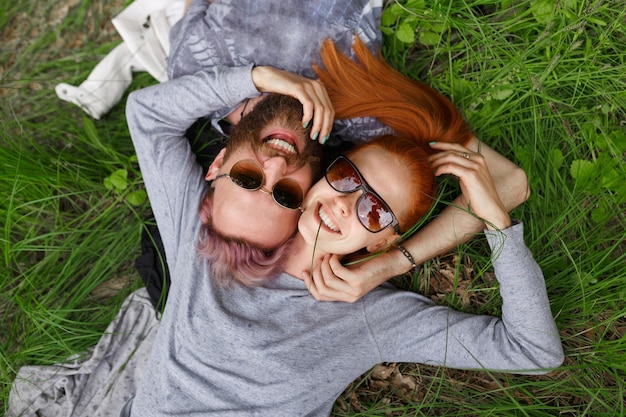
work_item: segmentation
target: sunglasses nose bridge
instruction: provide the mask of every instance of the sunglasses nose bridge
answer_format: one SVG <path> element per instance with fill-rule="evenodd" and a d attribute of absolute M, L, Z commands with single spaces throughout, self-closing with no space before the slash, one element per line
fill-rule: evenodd
<path fill-rule="evenodd" d="M 287 169 L 288 165 L 284 157 L 280 156 L 276 156 L 267 159 L 263 163 L 263 168 L 265 179 L 265 185 L 268 189 L 272 189 L 277 182 L 287 173 Z"/>
<path fill-rule="evenodd" d="M 258 191 L 262 192 L 262 193 L 270 196 L 272 195 L 272 191 L 270 190 L 268 190 L 262 186 L 262 187 L 259 188 Z"/>
<path fill-rule="evenodd" d="M 338 209 L 341 215 L 346 218 L 350 217 L 355 211 L 362 192 L 361 190 L 355 190 L 357 191 L 346 193 L 337 193 L 334 199 L 334 202 Z"/>

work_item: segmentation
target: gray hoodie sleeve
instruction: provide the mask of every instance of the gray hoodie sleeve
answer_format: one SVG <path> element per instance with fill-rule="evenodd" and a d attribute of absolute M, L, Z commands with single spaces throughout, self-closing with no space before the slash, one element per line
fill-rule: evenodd
<path fill-rule="evenodd" d="M 143 178 L 157 223 L 164 242 L 169 268 L 174 271 L 177 249 L 183 240 L 196 235 L 198 223 L 198 207 L 206 186 L 201 168 L 197 163 L 185 134 L 186 130 L 199 118 L 212 115 L 217 109 L 233 106 L 247 97 L 259 94 L 252 83 L 250 74 L 252 66 L 234 68 L 218 67 L 136 91 L 129 95 L 126 109 L 127 121 L 138 159 Z"/>
<path fill-rule="evenodd" d="M 382 297 L 365 307 L 365 314 L 382 361 L 397 361 L 414 362 L 465 369 L 484 369 L 525 373 L 542 373 L 560 365 L 564 358 L 560 337 L 551 312 L 543 275 L 523 240 L 523 224 L 517 224 L 500 232 L 485 231 L 492 253 L 493 264 L 498 281 L 503 302 L 501 319 L 494 316 L 466 314 L 444 306 L 437 305 L 421 295 L 405 292 L 396 292 Z"/>

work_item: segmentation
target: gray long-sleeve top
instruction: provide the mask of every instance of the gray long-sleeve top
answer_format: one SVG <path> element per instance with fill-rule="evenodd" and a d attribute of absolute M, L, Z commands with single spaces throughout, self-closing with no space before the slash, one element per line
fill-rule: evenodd
<path fill-rule="evenodd" d="M 236 287 L 228 290 L 213 284 L 205 261 L 197 258 L 196 245 L 199 223 L 197 208 L 206 185 L 184 134 L 187 127 L 210 106 L 227 105 L 236 98 L 248 77 L 244 68 L 237 71 L 201 72 L 132 93 L 127 104 L 128 123 L 152 206 L 163 239 L 172 280 L 167 306 L 142 383 L 128 408 L 132 416 L 212 415 L 227 416 L 327 416 L 335 400 L 348 383 L 378 363 L 388 361 L 406 361 L 460 368 L 486 369 L 527 373 L 542 372 L 562 363 L 563 353 L 558 331 L 552 316 L 542 273 L 523 241 L 523 226 L 519 223 L 500 233 L 485 232 L 494 254 L 493 261 L 503 301 L 502 318 L 467 314 L 437 305 L 424 296 L 382 285 L 355 303 L 317 302 L 311 297 L 302 281 L 285 274 L 259 288 Z"/>

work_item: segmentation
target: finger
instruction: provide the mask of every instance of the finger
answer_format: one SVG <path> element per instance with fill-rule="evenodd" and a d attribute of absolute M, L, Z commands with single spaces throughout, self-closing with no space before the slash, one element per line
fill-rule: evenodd
<path fill-rule="evenodd" d="M 447 174 L 452 175 L 458 178 L 462 188 L 469 185 L 478 183 L 488 177 L 491 182 L 488 169 L 481 155 L 474 155 L 471 159 L 467 159 L 454 153 L 450 153 L 430 163 L 433 175 L 438 176 Z"/>
<path fill-rule="evenodd" d="M 449 160 L 452 156 L 455 161 L 457 157 L 468 160 L 475 159 L 476 156 L 481 154 L 475 153 L 464 147 L 459 145 L 453 144 L 445 144 L 445 150 L 444 147 L 438 147 L 437 150 L 440 151 L 429 156 L 428 160 L 432 165 L 445 159 Z M 435 150 L 435 144 L 430 146 Z"/>
<path fill-rule="evenodd" d="M 486 167 L 486 161 L 483 155 L 472 151 L 462 145 L 443 143 L 441 144 L 437 143 L 434 145 L 430 145 L 434 148 L 437 147 L 439 151 L 429 156 L 428 160 L 432 168 L 436 167 L 445 163 L 456 163 L 470 168 L 476 164 Z"/>
<path fill-rule="evenodd" d="M 295 98 L 302 104 L 303 108 L 302 126 L 306 128 L 312 124 L 311 139 L 318 139 L 321 130 L 325 136 L 329 132 L 333 122 L 329 124 L 327 120 L 329 116 L 325 108 L 332 109 L 326 90 L 317 80 L 313 80 L 287 71 L 281 70 L 268 66 L 258 66 L 253 68 L 252 73 L 253 82 L 259 91 L 289 95 Z M 334 114 L 329 115 L 333 118 Z"/>
<path fill-rule="evenodd" d="M 302 104 L 303 108 L 302 127 L 307 128 L 313 122 L 315 112 L 316 104 L 309 94 L 306 90 L 306 88 L 302 88 L 300 91 L 294 92 L 291 94 Z M 311 131 L 311 139 L 313 134 L 314 126 Z"/>
<path fill-rule="evenodd" d="M 340 259 L 334 255 L 326 255 L 321 263 L 316 270 L 313 277 L 316 289 L 316 299 L 323 301 L 339 301 L 351 303 L 357 301 L 360 297 L 358 290 L 353 289 L 350 284 L 333 272 L 329 261 L 334 258 L 336 260 Z"/>
<path fill-rule="evenodd" d="M 335 254 L 331 254 L 328 259 L 328 265 L 332 270 L 335 275 L 339 277 L 347 277 L 353 272 L 341 264 L 341 256 Z M 342 278 L 342 281 L 347 281 Z"/>
<path fill-rule="evenodd" d="M 334 119 L 334 111 L 325 87 L 315 80 L 311 82 L 309 94 L 314 104 L 313 123 L 311 131 L 311 138 L 320 141 L 321 144 L 324 144 L 330 133 Z"/>
<path fill-rule="evenodd" d="M 315 300 L 320 301 L 345 301 L 340 297 L 341 293 L 337 293 L 333 290 L 325 287 L 323 281 L 321 281 L 321 275 L 317 273 L 310 274 L 306 272 L 303 272 L 302 276 L 305 282 L 306 287 Z"/>
<path fill-rule="evenodd" d="M 465 172 L 469 170 L 475 171 L 480 169 L 480 166 L 476 162 L 452 153 L 446 153 L 438 158 L 430 161 L 430 166 L 433 173 L 436 176 L 447 174 L 452 174 L 458 176 L 458 172 Z"/>
<path fill-rule="evenodd" d="M 311 127 L 310 138 L 313 140 L 319 140 L 322 128 L 324 109 L 320 104 L 317 104 L 314 109 L 313 113 L 313 117 L 311 121 L 312 126 Z"/>
<path fill-rule="evenodd" d="M 312 279 L 317 293 L 322 296 L 331 296 L 334 291 L 332 287 L 328 285 L 328 281 L 331 281 L 334 277 L 333 272 L 324 271 L 324 267 L 327 262 L 328 254 L 322 260 L 322 262 L 315 267 L 312 273 Z M 327 278 L 325 275 L 325 273 L 330 275 Z"/>
<path fill-rule="evenodd" d="M 331 134 L 334 122 L 334 117 L 335 113 L 333 107 L 327 108 L 324 114 L 324 121 L 319 137 L 320 142 L 323 146 L 329 138 Z"/>
<path fill-rule="evenodd" d="M 472 154 L 468 152 L 447 151 L 443 151 L 429 157 L 429 163 L 433 166 L 446 163 L 454 163 L 466 166 L 483 165 L 484 159 L 481 154 Z"/>
<path fill-rule="evenodd" d="M 303 271 L 305 272 L 302 272 L 302 279 L 304 280 L 304 284 L 311 295 L 317 300 L 318 292 L 312 277 L 311 276 L 307 271 Z"/>
<path fill-rule="evenodd" d="M 301 275 L 307 289 L 308 289 L 310 293 L 312 289 L 312 287 L 314 284 L 312 281 L 311 276 L 307 271 L 303 271 Z"/>
<path fill-rule="evenodd" d="M 302 277 L 305 283 L 307 289 L 313 298 L 318 301 L 328 301 L 324 296 L 322 296 L 316 284 L 312 274 L 311 275 L 306 271 L 302 273 Z"/>
<path fill-rule="evenodd" d="M 460 148 L 441 150 L 429 156 L 429 162 L 433 163 L 433 162 L 449 156 L 453 156 L 458 157 L 469 160 L 473 159 L 480 154 L 475 153 L 465 148 L 461 147 Z"/>
<path fill-rule="evenodd" d="M 318 86 L 317 87 L 318 95 L 320 99 L 320 102 L 323 108 L 323 111 L 321 119 L 322 123 L 320 130 L 319 136 L 319 140 L 321 144 L 325 143 L 329 137 L 332 130 L 333 125 L 335 116 L 335 111 L 325 86 L 319 82 L 317 82 Z"/>
<path fill-rule="evenodd" d="M 345 281 L 334 272 L 333 268 L 330 263 L 330 259 L 333 259 L 328 255 L 324 257 L 324 258 L 320 266 L 321 276 L 324 282 L 325 288 L 336 291 L 341 292 L 349 293 L 350 287 Z"/>
<path fill-rule="evenodd" d="M 471 152 L 469 149 L 462 145 L 457 143 L 441 142 L 430 142 L 429 145 L 431 148 L 443 151 Z"/>

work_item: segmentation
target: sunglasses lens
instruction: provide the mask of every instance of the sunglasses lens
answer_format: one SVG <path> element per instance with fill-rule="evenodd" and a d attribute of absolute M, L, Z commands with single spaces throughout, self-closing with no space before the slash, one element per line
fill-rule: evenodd
<path fill-rule="evenodd" d="M 345 158 L 338 158 L 330 165 L 326 173 L 326 178 L 331 187 L 340 192 L 350 192 L 354 191 L 360 187 L 362 183 L 359 173 L 354 168 Z"/>
<path fill-rule="evenodd" d="M 361 188 L 364 192 L 357 203 L 357 214 L 360 221 L 365 228 L 374 233 L 378 232 L 395 222 L 395 218 L 390 208 L 383 200 L 370 190 L 368 185 L 364 181 L 358 171 L 346 157 L 340 157 L 333 161 L 326 172 L 326 178 L 331 187 L 339 192 L 346 193 L 351 193 Z"/>
<path fill-rule="evenodd" d="M 255 190 L 261 188 L 263 181 L 263 173 L 258 165 L 251 161 L 243 160 L 245 161 L 240 161 L 233 165 L 230 172 L 231 181 L 240 187 L 249 190 Z"/>
<path fill-rule="evenodd" d="M 233 165 L 228 176 L 234 184 L 244 189 L 252 191 L 261 189 L 264 193 L 269 194 L 268 190 L 263 190 L 262 188 L 265 177 L 261 166 L 253 160 L 242 160 Z M 299 184 L 293 179 L 286 178 L 277 182 L 274 187 L 271 194 L 275 202 L 283 207 L 290 209 L 299 209 L 304 199 L 304 194 Z M 219 175 L 218 178 L 224 175 Z"/>
<path fill-rule="evenodd" d="M 291 209 L 296 209 L 301 206 L 303 199 L 303 193 L 302 189 L 296 181 L 288 179 L 284 179 L 275 184 L 273 191 L 273 198 L 281 206 Z"/>
<path fill-rule="evenodd" d="M 390 225 L 394 219 L 392 212 L 385 202 L 370 192 L 366 192 L 361 197 L 357 205 L 357 210 L 358 218 L 365 227 L 372 232 L 378 232 Z"/>

